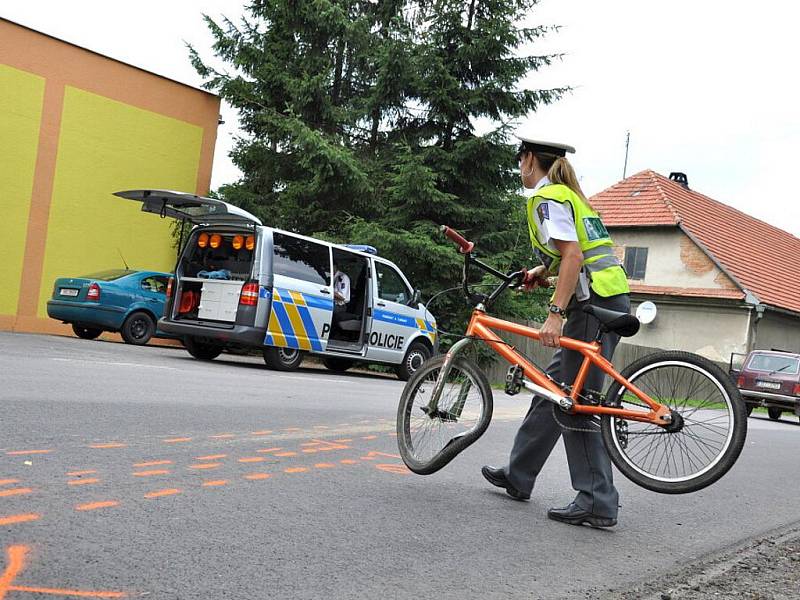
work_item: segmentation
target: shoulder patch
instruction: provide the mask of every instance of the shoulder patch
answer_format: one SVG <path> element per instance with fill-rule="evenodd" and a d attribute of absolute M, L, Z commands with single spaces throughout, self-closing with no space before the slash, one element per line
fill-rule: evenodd
<path fill-rule="evenodd" d="M 537 213 L 539 217 L 540 221 L 549 220 L 549 206 L 546 201 L 540 203 L 537 207 Z"/>

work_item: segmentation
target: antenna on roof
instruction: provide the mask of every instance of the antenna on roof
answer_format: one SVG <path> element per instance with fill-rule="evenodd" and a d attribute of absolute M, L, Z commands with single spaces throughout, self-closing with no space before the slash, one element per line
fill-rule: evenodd
<path fill-rule="evenodd" d="M 625 156 L 623 172 L 623 179 L 627 178 L 626 177 L 627 166 L 628 158 L 628 154 L 630 139 L 630 131 L 626 131 L 626 135 L 625 152 Z"/>
<path fill-rule="evenodd" d="M 126 270 L 130 270 L 130 269 L 121 252 L 119 248 L 117 248 L 119 254 L 121 258 Z"/>

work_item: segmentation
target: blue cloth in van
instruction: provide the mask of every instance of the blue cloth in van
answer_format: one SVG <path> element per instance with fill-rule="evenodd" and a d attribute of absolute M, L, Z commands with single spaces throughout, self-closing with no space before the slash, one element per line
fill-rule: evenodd
<path fill-rule="evenodd" d="M 221 279 L 226 280 L 230 279 L 231 274 L 229 270 L 225 269 L 214 271 L 201 271 L 197 273 L 198 277 L 202 278 L 215 279 Z"/>

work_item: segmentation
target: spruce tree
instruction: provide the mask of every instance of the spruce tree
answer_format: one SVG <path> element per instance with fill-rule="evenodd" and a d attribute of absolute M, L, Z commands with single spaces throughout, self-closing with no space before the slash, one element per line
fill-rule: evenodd
<path fill-rule="evenodd" d="M 511 134 L 516 121 L 562 95 L 567 89 L 530 90 L 518 88 L 523 77 L 549 64 L 557 56 L 520 54 L 550 30 L 546 27 L 522 28 L 537 0 L 255 0 L 247 6 L 248 16 L 238 24 L 206 20 L 215 38 L 214 54 L 228 65 L 224 72 L 209 68 L 195 49 L 191 49 L 191 59 L 207 85 L 238 109 L 245 137 L 238 141 L 232 158 L 243 174 L 242 179 L 217 190 L 224 199 L 252 211 L 270 225 L 338 241 L 371 243 L 403 269 L 426 296 L 459 283 L 462 258 L 438 232 L 438 224 L 448 224 L 475 240 L 482 255 L 502 268 L 532 266 Z M 445 328 L 463 327 L 463 302 L 456 293 L 431 308 Z M 529 298 L 522 300 L 509 295 L 497 309 L 513 317 L 541 316 Z"/>

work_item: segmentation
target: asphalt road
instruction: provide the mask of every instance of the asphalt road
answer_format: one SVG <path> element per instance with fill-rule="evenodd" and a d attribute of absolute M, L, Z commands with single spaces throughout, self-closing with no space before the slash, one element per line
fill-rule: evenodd
<path fill-rule="evenodd" d="M 0 332 L 0 600 L 66 597 L 186 599 L 337 598 L 556 598 L 613 597 L 643 579 L 663 578 L 666 587 L 677 568 L 744 539 L 800 521 L 800 504 L 797 500 L 800 432 L 796 416 L 776 424 L 763 417 L 750 418 L 747 446 L 733 471 L 711 488 L 687 496 L 663 496 L 642 490 L 618 475 L 622 506 L 618 528 L 608 531 L 572 527 L 546 520 L 545 510 L 572 498 L 563 450 L 559 443 L 529 503 L 514 502 L 488 485 L 479 474 L 481 464 L 502 464 L 527 401 L 496 394 L 496 418 L 482 439 L 439 473 L 422 478 L 406 471 L 397 455 L 393 421 L 402 384 L 392 378 L 366 375 L 339 375 L 313 368 L 288 374 L 267 371 L 258 359 L 225 355 L 209 363 L 195 361 L 183 350 Z"/>

